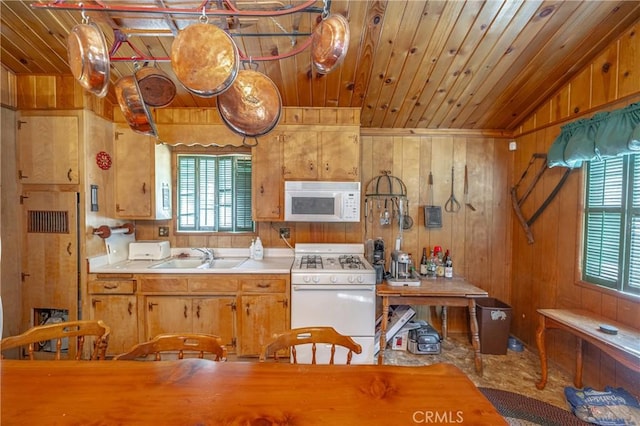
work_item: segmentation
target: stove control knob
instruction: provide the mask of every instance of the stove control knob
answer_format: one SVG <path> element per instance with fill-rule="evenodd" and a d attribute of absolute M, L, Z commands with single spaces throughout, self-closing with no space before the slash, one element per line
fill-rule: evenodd
<path fill-rule="evenodd" d="M 319 276 L 313 276 L 312 279 L 314 283 L 319 283 L 320 279 Z"/>
<path fill-rule="evenodd" d="M 347 279 L 349 283 L 354 283 L 355 280 L 354 276 L 349 275 Z"/>
<path fill-rule="evenodd" d="M 359 275 L 358 277 L 357 275 L 357 279 L 359 283 L 363 283 L 364 281 L 364 277 L 362 275 Z"/>
<path fill-rule="evenodd" d="M 334 275 L 333 274 L 330 278 L 330 282 L 332 283 L 336 283 L 338 280 L 336 276 Z"/>
<path fill-rule="evenodd" d="M 309 283 L 311 279 L 311 277 L 307 276 L 305 276 L 304 275 L 303 280 L 305 283 Z"/>

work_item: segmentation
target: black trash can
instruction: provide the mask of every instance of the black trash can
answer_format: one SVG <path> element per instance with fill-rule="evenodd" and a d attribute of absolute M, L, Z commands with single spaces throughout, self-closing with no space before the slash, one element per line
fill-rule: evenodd
<path fill-rule="evenodd" d="M 501 301 L 494 298 L 480 298 L 476 300 L 476 316 L 479 328 L 480 350 L 481 354 L 492 354 L 503 355 L 507 353 L 508 344 L 508 340 L 510 332 L 510 326 L 512 319 L 512 310 L 510 306 Z"/>

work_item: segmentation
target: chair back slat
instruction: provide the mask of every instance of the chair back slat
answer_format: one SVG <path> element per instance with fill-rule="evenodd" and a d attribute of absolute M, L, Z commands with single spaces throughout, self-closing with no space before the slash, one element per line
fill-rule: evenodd
<path fill-rule="evenodd" d="M 204 358 L 205 354 L 214 354 L 214 361 L 225 361 L 227 357 L 227 350 L 219 336 L 209 334 L 195 333 L 186 333 L 182 334 L 161 334 L 156 336 L 151 340 L 136 345 L 127 352 L 116 356 L 113 360 L 142 360 L 146 359 L 152 354 L 155 361 L 161 361 L 163 352 L 166 355 L 177 353 L 178 359 L 184 359 L 185 353 L 190 354 L 197 354 L 197 358 Z"/>
<path fill-rule="evenodd" d="M 306 327 L 289 330 L 279 334 L 274 335 L 272 341 L 264 345 L 260 356 L 260 361 L 264 361 L 272 356 L 276 362 L 279 358 L 278 352 L 286 349 L 290 351 L 292 362 L 298 364 L 296 346 L 306 344 L 311 344 L 311 364 L 317 364 L 317 343 L 326 344 L 331 344 L 329 364 L 335 364 L 335 358 L 336 346 L 345 347 L 348 351 L 346 360 L 346 364 L 351 364 L 353 353 L 360 354 L 363 348 L 350 337 L 341 334 L 331 327 Z"/>
<path fill-rule="evenodd" d="M 90 355 L 91 360 L 105 359 L 110 333 L 110 328 L 100 320 L 81 320 L 56 323 L 33 327 L 20 335 L 7 337 L 0 342 L 0 351 L 23 347 L 27 347 L 28 359 L 35 360 L 36 348 L 36 344 L 45 341 L 55 341 L 55 360 L 62 360 L 63 339 L 67 339 L 70 345 L 75 339 L 76 349 L 76 354 L 74 359 L 81 360 L 83 355 L 84 350 L 85 336 L 91 336 L 95 337 L 94 345 Z"/>

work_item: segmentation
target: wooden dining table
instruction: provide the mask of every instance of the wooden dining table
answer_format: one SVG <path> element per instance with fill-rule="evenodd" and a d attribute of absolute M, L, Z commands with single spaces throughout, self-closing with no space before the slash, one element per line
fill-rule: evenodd
<path fill-rule="evenodd" d="M 187 359 L 174 361 L 143 362 L 139 361 L 39 361 L 1 360 L 1 425 L 45 424 L 50 425 L 340 425 L 395 425 L 455 423 L 469 425 L 496 425 L 507 424 L 504 419 L 464 373 L 452 364 L 437 364 L 428 366 L 326 365 L 303 365 L 267 362 L 216 362 L 203 359 Z"/>

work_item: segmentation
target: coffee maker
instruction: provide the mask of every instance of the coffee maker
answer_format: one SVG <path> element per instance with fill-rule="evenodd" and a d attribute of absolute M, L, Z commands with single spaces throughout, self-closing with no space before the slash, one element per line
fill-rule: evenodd
<path fill-rule="evenodd" d="M 385 268 L 384 266 L 385 262 L 385 244 L 383 239 L 379 238 L 373 241 L 373 257 L 372 266 L 374 267 L 376 274 L 376 283 L 381 284 L 384 278 Z"/>
<path fill-rule="evenodd" d="M 402 280 L 411 278 L 410 263 L 410 259 L 408 254 L 402 251 L 398 250 L 394 250 L 391 254 L 391 278 L 398 280 Z"/>

